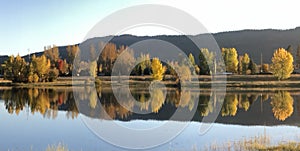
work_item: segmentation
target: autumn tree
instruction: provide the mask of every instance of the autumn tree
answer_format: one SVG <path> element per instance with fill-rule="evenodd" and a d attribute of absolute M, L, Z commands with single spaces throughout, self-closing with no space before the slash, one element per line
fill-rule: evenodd
<path fill-rule="evenodd" d="M 238 74 L 242 74 L 243 67 L 242 66 L 242 62 L 243 56 L 239 56 L 238 62 L 239 60 L 238 67 Z"/>
<path fill-rule="evenodd" d="M 50 59 L 52 67 L 53 66 L 54 67 L 57 62 L 58 61 L 60 57 L 59 58 L 60 52 L 59 54 L 59 49 L 58 47 L 54 45 L 53 47 L 49 46 L 51 47 L 45 48 L 44 53 L 45 56 L 49 59 Z"/>
<path fill-rule="evenodd" d="M 250 59 L 247 53 L 245 53 L 244 56 L 243 56 L 241 61 L 242 65 L 242 73 L 245 74 L 247 73 L 248 68 L 250 61 Z"/>
<path fill-rule="evenodd" d="M 132 49 L 128 48 L 124 49 L 126 50 L 122 50 L 117 60 L 114 65 L 114 72 L 119 72 L 117 73 L 113 73 L 116 74 L 120 74 L 125 75 L 123 74 L 127 75 L 130 74 L 130 73 L 135 62 L 134 53 Z"/>
<path fill-rule="evenodd" d="M 238 67 L 238 61 L 239 63 L 237 56 L 238 58 L 238 56 L 237 52 L 235 48 L 222 48 L 222 54 L 226 68 L 227 73 L 228 72 L 237 73 Z"/>
<path fill-rule="evenodd" d="M 278 48 L 274 53 L 272 58 L 271 71 L 275 77 L 276 77 L 280 80 L 286 79 L 289 78 L 294 69 L 293 64 L 293 56 L 287 51 L 283 48 Z"/>
<path fill-rule="evenodd" d="M 294 101 L 292 97 L 289 92 L 283 91 L 281 91 L 277 93 L 272 97 L 271 102 L 272 110 L 275 118 L 281 121 L 283 121 L 287 118 L 292 115 L 293 111 L 293 103 Z"/>
<path fill-rule="evenodd" d="M 190 53 L 189 56 L 189 60 L 191 64 L 194 68 L 196 74 L 199 74 L 200 72 L 200 68 L 199 67 L 195 62 L 194 56 Z"/>
<path fill-rule="evenodd" d="M 162 64 L 158 58 L 153 58 L 151 63 L 152 75 L 153 79 L 156 80 L 162 80 L 165 72 L 166 70 L 166 69 Z"/>
<path fill-rule="evenodd" d="M 8 60 L 5 61 L 3 65 L 4 74 L 4 78 L 10 80 L 12 80 L 14 82 L 23 82 L 27 81 L 26 74 L 27 76 L 27 66 L 25 60 L 18 55 L 16 57 L 12 56 L 9 57 Z"/>
<path fill-rule="evenodd" d="M 194 67 L 195 63 L 195 60 L 193 55 L 192 54 L 191 52 L 188 57 L 189 57 L 190 64 L 191 63 Z"/>
<path fill-rule="evenodd" d="M 102 42 L 101 41 L 98 45 L 99 50 L 103 50 L 102 51 L 100 55 L 100 59 L 98 59 L 98 65 L 99 67 L 101 63 L 102 65 L 103 70 L 106 74 L 110 74 L 113 66 L 113 64 L 116 59 L 118 54 L 116 45 L 112 43 L 108 43 L 106 44 Z M 121 51 L 118 53 L 122 53 L 120 52 L 126 49 L 124 47 L 120 47 L 122 48 L 118 50 Z"/>
<path fill-rule="evenodd" d="M 191 70 L 189 66 L 184 64 L 180 64 L 177 62 L 170 62 L 172 61 L 168 62 L 168 66 L 170 71 L 170 74 L 174 76 L 176 78 L 176 82 L 177 84 L 181 84 L 181 82 L 186 83 L 184 82 L 191 81 L 191 74 L 192 76 Z"/>
<path fill-rule="evenodd" d="M 50 60 L 44 55 L 43 55 L 39 57 L 35 57 L 35 54 L 32 58 L 32 64 L 36 74 L 37 74 L 41 82 L 42 81 L 46 81 L 47 79 L 47 75 L 49 72 L 51 65 Z"/>
<path fill-rule="evenodd" d="M 262 71 L 265 73 L 269 73 L 269 64 L 263 64 L 262 67 Z"/>
<path fill-rule="evenodd" d="M 58 69 L 60 74 L 63 75 L 70 73 L 69 72 L 69 66 L 65 58 L 64 60 L 59 59 L 58 62 Z"/>
<path fill-rule="evenodd" d="M 80 62 L 80 59 L 78 58 L 75 60 L 75 57 L 78 57 L 80 56 L 80 50 L 78 45 L 74 45 L 70 46 L 71 45 L 67 46 L 67 54 L 68 52 L 67 63 L 69 64 L 68 68 L 69 66 L 69 71 L 73 71 L 73 69 L 74 65 L 78 67 Z"/>

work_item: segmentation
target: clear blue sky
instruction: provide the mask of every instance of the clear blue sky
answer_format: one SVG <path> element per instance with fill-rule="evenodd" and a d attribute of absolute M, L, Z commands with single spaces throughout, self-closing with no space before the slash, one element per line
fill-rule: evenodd
<path fill-rule="evenodd" d="M 120 9 L 140 3 L 136 0 L 134 1 L 116 0 L 112 1 L 84 0 L 23 0 L 0 0 L 0 7 L 0 55 L 9 55 L 13 54 L 15 55 L 19 53 L 22 55 L 29 53 L 27 49 L 30 49 L 30 52 L 42 51 L 44 46 L 49 45 L 62 45 L 73 44 L 81 42 L 89 30 L 98 22 L 103 18 L 111 13 Z"/>
<path fill-rule="evenodd" d="M 209 1 L 205 0 L 201 1 L 157 0 L 148 0 L 144 1 L 140 0 L 44 0 L 1 0 L 0 5 L 0 55 L 5 55 L 18 54 L 24 55 L 28 53 L 27 48 L 32 52 L 42 51 L 44 46 L 54 44 L 59 46 L 64 45 L 73 44 L 81 42 L 89 30 L 104 17 L 122 8 L 135 5 L 149 3 L 169 5 L 184 10 L 199 20 L 211 32 L 228 31 L 246 29 L 262 29 L 266 28 L 285 29 L 293 28 L 300 26 L 299 11 L 299 6 L 296 0 L 278 1 L 267 1 L 253 0 L 249 1 L 231 0 L 222 1 L 213 0 Z M 131 33 L 134 34 L 142 35 L 145 33 Z M 163 33 L 154 33 L 157 34 L 165 34 Z"/>

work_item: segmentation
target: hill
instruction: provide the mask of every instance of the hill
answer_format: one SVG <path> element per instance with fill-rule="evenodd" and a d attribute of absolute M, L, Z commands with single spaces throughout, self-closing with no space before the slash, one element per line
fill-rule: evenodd
<path fill-rule="evenodd" d="M 240 55 L 247 53 L 253 58 L 256 63 L 260 63 L 261 54 L 262 54 L 264 63 L 271 63 L 271 60 L 274 50 L 281 47 L 286 48 L 291 45 L 293 49 L 293 54 L 295 55 L 297 47 L 300 43 L 300 27 L 294 28 L 296 29 L 282 30 L 267 29 L 263 30 L 246 30 L 226 32 L 217 33 L 213 34 L 213 36 L 220 47 L 235 47 Z M 198 49 L 187 36 L 181 35 L 169 35 L 147 36 L 121 35 L 120 36 L 116 36 L 111 39 L 111 42 L 116 44 L 118 46 L 124 45 L 129 46 L 135 43 L 140 41 L 152 39 L 161 40 L 172 43 L 179 48 L 187 53 L 192 53 L 196 56 L 200 55 Z M 88 49 L 90 44 L 94 44 L 96 47 L 99 41 L 106 41 L 112 37 L 108 36 L 109 37 L 100 37 L 89 39 L 81 46 Z M 204 43 L 200 46 L 204 48 L 211 47 L 206 43 L 209 36 L 208 34 L 199 34 L 201 35 L 189 36 L 192 38 L 196 38 Z M 66 58 L 67 56 L 66 46 L 59 47 L 60 53 L 61 58 Z M 153 45 L 149 44 L 149 50 L 156 49 L 163 49 Z M 7 58 L 7 56 L 0 56 L 0 64 L 4 62 Z M 35 54 L 39 57 L 42 53 L 41 52 Z M 29 56 L 24 56 L 27 61 Z M 162 50 L 165 51 L 173 51 L 171 50 Z M 197 61 L 199 57 L 195 57 Z"/>

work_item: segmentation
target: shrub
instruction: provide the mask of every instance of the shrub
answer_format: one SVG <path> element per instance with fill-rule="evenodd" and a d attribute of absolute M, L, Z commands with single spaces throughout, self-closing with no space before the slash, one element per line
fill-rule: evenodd
<path fill-rule="evenodd" d="M 50 69 L 49 74 L 49 78 L 47 79 L 51 82 L 56 81 L 59 74 L 59 70 L 55 69 Z"/>
<path fill-rule="evenodd" d="M 39 82 L 39 76 L 36 74 L 34 74 L 33 77 L 33 82 L 35 83 Z"/>

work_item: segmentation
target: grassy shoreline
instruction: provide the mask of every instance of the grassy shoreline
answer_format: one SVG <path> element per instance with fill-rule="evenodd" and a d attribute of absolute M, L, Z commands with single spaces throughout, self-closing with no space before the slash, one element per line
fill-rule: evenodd
<path fill-rule="evenodd" d="M 223 87 L 225 86 L 230 89 L 239 88 L 300 88 L 300 75 L 292 75 L 290 79 L 281 81 L 278 81 L 274 76 L 270 75 L 231 75 L 227 76 L 221 75 L 213 77 L 204 75 L 205 76 L 193 76 L 191 82 L 187 82 L 185 86 L 199 88 L 210 88 L 214 84 L 217 88 L 218 86 Z M 112 77 L 108 76 L 99 76 L 94 79 L 89 77 L 60 77 L 54 82 L 27 83 L 14 83 L 8 80 L 0 79 L 0 86 L 26 87 L 34 87 L 57 86 L 80 86 L 93 85 L 95 80 L 101 81 L 101 86 L 106 87 L 104 86 L 109 86 L 113 84 L 118 85 L 122 85 L 129 84 L 134 87 L 143 87 L 151 85 L 151 76 L 132 76 L 128 79 L 123 76 Z M 167 87 L 178 87 L 178 86 L 173 77 L 169 76 L 165 76 L 165 80 L 161 82 Z"/>
<path fill-rule="evenodd" d="M 204 150 L 215 151 L 221 150 L 226 151 L 232 151 L 230 150 L 237 151 L 280 151 L 284 150 L 295 151 L 299 151 L 300 149 L 300 142 L 290 141 L 280 141 L 274 144 L 271 143 L 271 138 L 265 134 L 257 136 L 254 137 L 248 138 L 246 138 L 241 140 L 226 142 L 228 143 L 218 144 L 210 144 L 210 146 L 205 148 Z"/>

